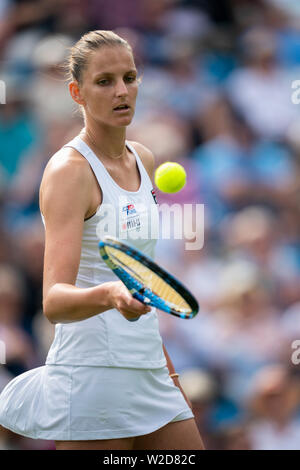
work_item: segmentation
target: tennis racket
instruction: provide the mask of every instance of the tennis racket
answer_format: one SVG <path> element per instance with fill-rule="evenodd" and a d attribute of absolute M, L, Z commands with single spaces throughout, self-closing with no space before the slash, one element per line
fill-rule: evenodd
<path fill-rule="evenodd" d="M 155 307 L 165 312 L 184 319 L 191 319 L 198 313 L 199 305 L 194 297 L 179 281 L 148 257 L 133 247 L 110 236 L 105 236 L 99 243 L 99 249 L 101 257 L 107 265 L 119 278 L 129 290 L 133 297 L 145 304 Z M 132 320 L 136 321 L 139 317 Z"/>

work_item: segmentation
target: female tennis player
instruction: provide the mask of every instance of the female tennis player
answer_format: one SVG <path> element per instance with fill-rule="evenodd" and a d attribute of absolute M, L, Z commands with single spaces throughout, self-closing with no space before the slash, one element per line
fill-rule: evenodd
<path fill-rule="evenodd" d="M 45 246 L 43 292 L 44 314 L 55 326 L 55 337 L 48 354 L 45 365 L 18 376 L 7 385 L 0 397 L 0 424 L 19 434 L 33 438 L 55 440 L 56 449 L 109 449 L 129 450 L 144 449 L 204 449 L 190 406 L 160 336 L 156 311 L 133 298 L 125 286 L 104 263 L 99 254 L 97 231 L 100 223 L 106 220 L 108 225 L 117 227 L 117 233 L 146 254 L 154 257 L 155 240 L 135 236 L 145 223 L 151 225 L 150 209 L 154 204 L 151 179 L 155 162 L 151 152 L 140 143 L 126 141 L 126 128 L 131 122 L 134 115 L 138 86 L 137 72 L 131 47 L 124 39 L 110 31 L 93 31 L 84 35 L 72 48 L 69 60 L 70 83 L 69 90 L 73 99 L 82 109 L 85 127 L 74 139 L 63 147 L 49 160 L 42 179 L 40 191 L 40 208 L 45 227 Z M 144 210 L 139 211 L 142 202 Z M 138 317 L 138 321 L 128 321 Z"/>

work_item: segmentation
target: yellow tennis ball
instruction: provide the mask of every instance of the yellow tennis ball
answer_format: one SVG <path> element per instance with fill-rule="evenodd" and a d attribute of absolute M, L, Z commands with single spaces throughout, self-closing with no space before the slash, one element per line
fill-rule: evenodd
<path fill-rule="evenodd" d="M 186 174 L 185 170 L 183 166 L 175 162 L 165 162 L 158 167 L 155 172 L 155 183 L 158 188 L 163 192 L 168 193 L 175 193 L 181 190 L 185 186 L 186 180 Z"/>

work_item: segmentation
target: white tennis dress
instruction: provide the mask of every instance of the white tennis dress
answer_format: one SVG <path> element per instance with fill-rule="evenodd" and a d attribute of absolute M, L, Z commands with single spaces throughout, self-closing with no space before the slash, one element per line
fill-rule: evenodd
<path fill-rule="evenodd" d="M 191 418 L 193 415 L 182 394 L 169 375 L 160 335 L 156 310 L 152 308 L 151 312 L 130 323 L 115 308 L 81 321 L 56 324 L 55 335 L 44 365 L 17 376 L 5 387 L 0 396 L 0 424 L 16 433 L 33 438 L 56 440 L 88 440 L 121 438 L 148 434 L 172 421 Z M 151 181 L 135 149 L 126 141 L 127 148 L 135 155 L 141 181 L 139 191 L 128 191 L 121 188 L 110 175 L 101 162 L 83 140 L 77 136 L 65 146 L 76 148 L 88 161 L 102 190 L 102 202 L 96 214 L 84 222 L 80 263 L 75 286 L 83 288 L 91 287 L 109 281 L 119 280 L 101 259 L 98 249 L 99 239 L 105 234 L 110 234 L 134 246 L 153 258 L 158 231 L 158 213 Z"/>

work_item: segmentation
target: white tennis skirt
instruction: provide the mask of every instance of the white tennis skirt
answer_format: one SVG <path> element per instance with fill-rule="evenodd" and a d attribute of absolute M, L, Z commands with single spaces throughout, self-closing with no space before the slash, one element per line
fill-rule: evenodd
<path fill-rule="evenodd" d="M 148 434 L 173 421 L 188 419 L 194 417 L 181 392 L 170 377 L 167 367 L 156 369 L 142 369 L 57 365 L 45 365 L 21 374 L 8 383 L 0 395 L 0 424 L 14 432 L 31 438 L 48 440 L 98 440 L 130 437 Z"/>

